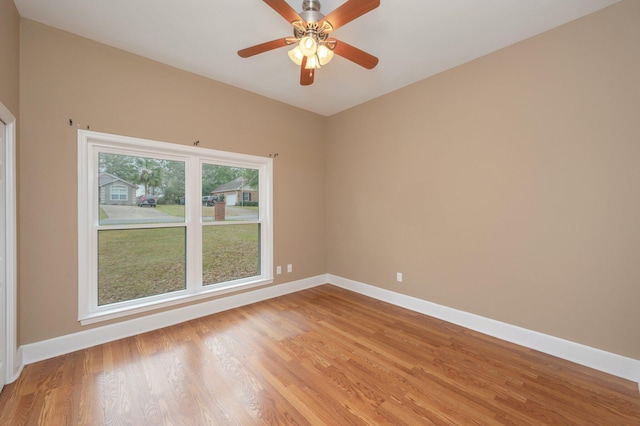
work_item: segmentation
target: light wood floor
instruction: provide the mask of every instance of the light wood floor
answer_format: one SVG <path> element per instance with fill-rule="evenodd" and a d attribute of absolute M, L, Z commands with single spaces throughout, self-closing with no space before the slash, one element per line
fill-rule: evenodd
<path fill-rule="evenodd" d="M 640 397 L 637 384 L 614 377 L 328 285 L 311 289 L 26 366 L 20 378 L 0 393 L 0 425 L 122 425 L 250 425 L 254 424 L 349 425 L 497 424 L 640 425 Z"/>

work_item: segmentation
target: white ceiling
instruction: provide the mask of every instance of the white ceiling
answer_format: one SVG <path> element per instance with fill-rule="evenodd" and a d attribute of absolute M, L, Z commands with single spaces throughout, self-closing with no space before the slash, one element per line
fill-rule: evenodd
<path fill-rule="evenodd" d="M 382 0 L 379 7 L 335 31 L 332 36 L 378 57 L 379 65 L 371 71 L 338 56 L 316 73 L 314 85 L 303 87 L 299 85 L 299 68 L 287 57 L 287 48 L 280 48 L 244 60 L 235 53 L 240 49 L 264 42 L 292 35 L 291 26 L 262 0 L 14 0 L 21 16 L 115 47 L 326 116 L 331 115 L 545 31 L 615 3 L 620 0 Z M 321 0 L 323 14 L 327 15 L 346 0 Z M 301 12 L 302 0 L 286 0 L 296 11 Z"/>

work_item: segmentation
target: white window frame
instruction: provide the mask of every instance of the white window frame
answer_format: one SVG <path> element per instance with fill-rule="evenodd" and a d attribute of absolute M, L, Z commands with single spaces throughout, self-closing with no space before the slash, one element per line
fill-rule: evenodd
<path fill-rule="evenodd" d="M 78 129 L 78 320 L 84 325 L 135 314 L 268 284 L 273 283 L 273 265 L 272 186 L 273 162 L 271 158 L 208 149 Z M 98 230 L 114 229 L 112 225 L 99 225 L 99 192 L 98 187 L 99 165 L 98 157 L 100 152 L 181 161 L 185 162 L 185 221 L 169 224 L 137 224 L 129 226 L 133 229 L 173 226 L 186 227 L 186 289 L 174 292 L 100 306 L 98 305 L 97 288 Z M 201 198 L 202 165 L 211 163 L 234 167 L 258 169 L 259 175 L 260 206 L 258 220 L 248 222 L 233 221 L 233 224 L 260 223 L 260 256 L 259 275 L 214 285 L 202 285 L 202 229 L 204 222 L 202 217 Z"/>
<path fill-rule="evenodd" d="M 110 200 L 113 201 L 128 201 L 128 199 L 129 189 L 123 185 L 121 185 L 115 184 L 110 187 Z M 116 196 L 117 194 L 117 198 L 114 198 L 114 190 L 118 190 Z M 121 196 L 124 192 L 124 198 L 121 198 Z"/>

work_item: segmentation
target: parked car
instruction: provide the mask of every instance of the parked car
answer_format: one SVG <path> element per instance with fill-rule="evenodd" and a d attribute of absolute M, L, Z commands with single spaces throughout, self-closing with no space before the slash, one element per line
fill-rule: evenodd
<path fill-rule="evenodd" d="M 142 195 L 137 198 L 137 205 L 141 207 L 145 206 L 156 207 L 157 205 L 157 197 L 153 195 Z"/>
<path fill-rule="evenodd" d="M 209 206 L 213 206 L 218 200 L 218 196 L 216 195 L 211 195 L 207 197 L 207 200 L 206 205 Z"/>

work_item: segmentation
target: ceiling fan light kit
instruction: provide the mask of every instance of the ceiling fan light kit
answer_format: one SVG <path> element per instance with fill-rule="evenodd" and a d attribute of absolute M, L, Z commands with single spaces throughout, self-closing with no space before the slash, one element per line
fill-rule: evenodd
<path fill-rule="evenodd" d="M 312 36 L 306 35 L 300 39 L 299 47 L 304 55 L 308 57 L 315 55 L 317 51 L 318 43 Z"/>
<path fill-rule="evenodd" d="M 302 52 L 298 45 L 296 47 L 288 52 L 288 54 L 290 58 L 296 65 L 300 66 L 302 62 L 303 57 L 305 56 Z"/>
<path fill-rule="evenodd" d="M 266 3 L 290 23 L 293 28 L 293 37 L 288 37 L 267 42 L 237 51 L 239 56 L 246 58 L 281 47 L 296 45 L 288 53 L 289 58 L 297 65 L 301 67 L 300 78 L 300 85 L 311 85 L 314 80 L 314 70 L 329 63 L 336 54 L 368 69 L 374 68 L 379 60 L 374 56 L 329 36 L 331 32 L 379 6 L 380 0 L 348 0 L 335 10 L 325 17 L 320 11 L 320 0 L 303 0 L 302 5 L 303 12 L 298 13 L 283 0 L 262 0 Z"/>

